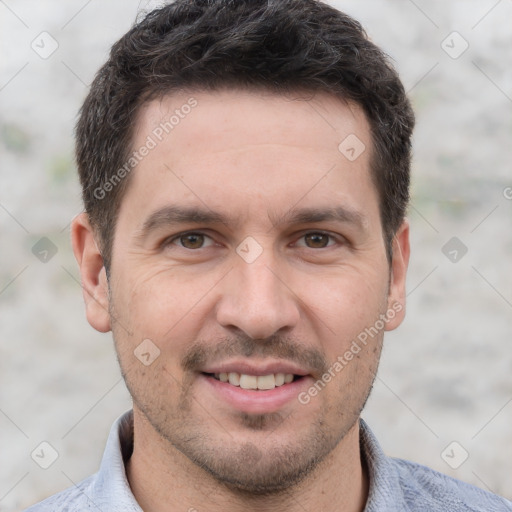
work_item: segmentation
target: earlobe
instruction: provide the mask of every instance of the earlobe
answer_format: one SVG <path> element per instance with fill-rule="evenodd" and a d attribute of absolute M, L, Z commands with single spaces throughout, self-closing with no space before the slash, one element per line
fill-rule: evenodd
<path fill-rule="evenodd" d="M 74 218 L 71 225 L 71 239 L 74 254 L 79 266 L 87 319 L 91 326 L 100 332 L 107 332 L 111 330 L 109 308 L 108 284 L 102 257 L 95 239 L 93 230 L 86 213 L 81 213 Z"/>
<path fill-rule="evenodd" d="M 393 254 L 391 266 L 391 279 L 388 298 L 388 310 L 386 328 L 387 332 L 396 328 L 402 323 L 405 316 L 406 286 L 406 276 L 410 254 L 409 231 L 409 222 L 405 219 L 393 238 Z"/>

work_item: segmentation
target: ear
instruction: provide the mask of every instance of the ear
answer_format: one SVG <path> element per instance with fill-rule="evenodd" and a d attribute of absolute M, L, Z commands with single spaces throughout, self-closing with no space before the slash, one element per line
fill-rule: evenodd
<path fill-rule="evenodd" d="M 80 268 L 81 279 L 87 319 L 91 326 L 100 332 L 107 332 L 111 330 L 109 310 L 108 285 L 103 260 L 95 240 L 93 231 L 87 213 L 81 213 L 73 219 L 71 226 L 71 239 L 74 254 Z"/>
<path fill-rule="evenodd" d="M 406 286 L 406 276 L 410 254 L 409 231 L 409 222 L 405 219 L 393 238 L 392 247 L 391 277 L 388 298 L 388 310 L 386 326 L 385 330 L 389 331 L 398 327 L 402 322 L 405 316 Z"/>

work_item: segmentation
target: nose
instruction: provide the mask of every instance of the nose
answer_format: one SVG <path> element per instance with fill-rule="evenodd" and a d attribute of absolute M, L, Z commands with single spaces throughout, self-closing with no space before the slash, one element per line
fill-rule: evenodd
<path fill-rule="evenodd" d="M 216 311 L 218 323 L 225 328 L 242 330 L 245 334 L 255 340 L 267 338 L 278 333 L 282 334 L 296 326 L 300 318 L 300 312 L 298 298 L 291 288 L 284 274 L 279 272 L 279 268 L 271 256 L 262 255 L 255 261 L 249 264 L 240 258 L 235 262 L 235 266 L 224 281 L 224 287 Z"/>

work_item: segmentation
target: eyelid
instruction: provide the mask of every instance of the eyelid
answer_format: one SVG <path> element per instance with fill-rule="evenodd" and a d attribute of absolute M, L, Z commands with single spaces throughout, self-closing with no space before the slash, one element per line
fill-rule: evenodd
<path fill-rule="evenodd" d="M 183 249 L 190 251 L 196 251 L 215 245 L 215 240 L 203 230 L 189 230 L 171 236 L 164 239 L 160 245 L 164 247 L 172 244 Z M 200 235 L 211 240 L 211 243 L 197 249 L 189 249 L 173 242 L 187 235 Z M 319 234 L 327 236 L 337 244 L 342 244 L 346 243 L 345 237 L 320 229 L 310 229 L 302 231 L 296 240 L 292 245 L 296 245 L 298 240 L 302 240 L 303 240 L 306 235 L 311 234 Z M 336 244 L 330 244 L 323 248 L 309 248 L 304 243 L 301 247 L 318 251 L 320 249 L 325 249 Z"/>
<path fill-rule="evenodd" d="M 204 248 L 212 246 L 215 242 L 212 237 L 207 234 L 203 231 L 199 230 L 188 230 L 190 231 L 185 231 L 165 238 L 160 245 L 164 247 L 171 245 L 174 245 L 182 249 L 190 251 L 197 251 Z M 178 244 L 174 243 L 177 240 L 188 235 L 200 235 L 206 238 L 211 240 L 212 243 L 201 247 L 197 249 L 190 249 Z"/>
<path fill-rule="evenodd" d="M 327 236 L 332 240 L 338 244 L 342 244 L 347 241 L 341 235 L 337 235 L 327 231 L 319 229 L 315 230 L 310 230 L 312 229 L 301 232 L 301 233 L 297 240 L 303 240 L 306 235 L 311 234 L 319 234 Z M 312 249 L 317 251 L 320 249 L 325 249 L 331 247 L 336 244 L 330 244 L 325 247 L 321 248 L 311 248 L 304 245 L 300 246 L 308 249 Z M 295 245 L 298 242 L 294 242 Z"/>

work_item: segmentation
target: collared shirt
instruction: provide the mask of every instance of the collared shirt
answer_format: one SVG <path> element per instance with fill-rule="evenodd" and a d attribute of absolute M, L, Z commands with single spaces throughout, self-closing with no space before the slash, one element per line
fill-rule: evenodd
<path fill-rule="evenodd" d="M 407 461 L 386 456 L 366 423 L 361 419 L 360 424 L 361 453 L 369 470 L 369 495 L 364 512 L 501 512 L 512 511 L 512 502 L 485 491 L 442 474 L 424 466 Z M 125 472 L 125 463 L 130 457 L 133 450 L 133 418 L 131 410 L 119 418 L 114 424 L 111 430 L 99 471 L 95 474 L 69 489 L 55 495 L 29 508 L 24 512 L 80 512 L 89 510 L 107 512 L 143 512 L 132 493 Z"/>

